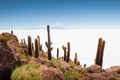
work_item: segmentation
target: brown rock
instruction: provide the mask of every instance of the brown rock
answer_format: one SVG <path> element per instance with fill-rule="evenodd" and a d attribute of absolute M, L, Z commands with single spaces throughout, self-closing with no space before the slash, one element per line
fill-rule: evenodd
<path fill-rule="evenodd" d="M 20 65 L 20 59 L 18 54 L 16 54 L 17 49 L 16 49 L 18 42 L 19 44 L 17 37 L 14 35 L 12 35 L 8 33 L 3 33 L 1 34 L 0 35 L 0 80 L 9 80 L 10 74 L 15 67 L 16 65 Z"/>
<path fill-rule="evenodd" d="M 35 63 L 43 65 L 50 66 L 50 62 L 45 60 L 41 58 L 31 58 L 29 61 L 29 63 Z"/>
<path fill-rule="evenodd" d="M 115 71 L 120 70 L 120 66 L 113 66 L 111 67 L 106 69 L 107 72 L 111 72 Z"/>
<path fill-rule="evenodd" d="M 81 79 L 82 80 L 116 80 L 116 78 L 109 73 L 105 72 L 101 72 L 103 73 L 96 73 L 90 74 L 86 77 Z"/>
<path fill-rule="evenodd" d="M 78 66 L 74 67 L 74 70 L 81 72 L 83 69 L 81 66 Z"/>
<path fill-rule="evenodd" d="M 45 66 L 41 66 L 41 69 L 40 69 L 42 72 L 43 76 L 45 79 L 46 80 L 64 80 L 64 76 L 62 72 L 63 71 L 61 71 L 56 68 L 49 67 Z"/>
<path fill-rule="evenodd" d="M 100 66 L 96 65 L 92 65 L 89 67 L 85 69 L 90 73 L 98 73 L 106 71 L 100 67 L 102 66 Z"/>

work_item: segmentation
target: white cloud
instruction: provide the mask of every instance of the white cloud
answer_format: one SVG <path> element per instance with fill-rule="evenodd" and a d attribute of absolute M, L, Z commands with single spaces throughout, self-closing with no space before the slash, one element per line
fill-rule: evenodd
<path fill-rule="evenodd" d="M 50 25 L 52 29 L 61 29 L 65 28 L 64 25 L 60 24 L 62 23 L 57 22 L 57 23 Z"/>
<path fill-rule="evenodd" d="M 55 23 L 55 26 L 61 26 L 61 23 Z"/>

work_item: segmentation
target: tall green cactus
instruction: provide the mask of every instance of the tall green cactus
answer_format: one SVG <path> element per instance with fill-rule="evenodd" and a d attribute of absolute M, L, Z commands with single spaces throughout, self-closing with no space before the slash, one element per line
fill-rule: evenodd
<path fill-rule="evenodd" d="M 69 63 L 70 55 L 70 42 L 68 42 L 67 45 L 68 50 L 67 54 L 67 58 L 66 62 Z"/>
<path fill-rule="evenodd" d="M 35 58 L 38 58 L 39 56 L 39 52 L 38 41 L 39 40 L 35 39 Z"/>
<path fill-rule="evenodd" d="M 11 34 L 13 35 L 13 30 L 11 30 Z"/>
<path fill-rule="evenodd" d="M 50 29 L 49 25 L 47 25 L 47 29 L 48 37 L 48 42 L 45 42 L 46 46 L 48 50 L 48 60 L 51 60 L 52 58 L 51 51 L 53 48 L 51 46 L 52 42 L 51 44 L 50 35 Z"/>
<path fill-rule="evenodd" d="M 62 46 L 62 48 L 64 51 L 64 61 L 66 61 L 66 47 L 64 46 Z"/>
<path fill-rule="evenodd" d="M 28 36 L 28 52 L 29 56 L 32 56 L 32 43 L 31 36 Z"/>
<path fill-rule="evenodd" d="M 34 45 L 32 41 L 32 55 L 34 55 Z"/>
<path fill-rule="evenodd" d="M 105 40 L 103 40 L 102 44 L 101 55 L 100 61 L 101 63 L 100 64 L 102 68 L 103 57 L 105 44 Z"/>
<path fill-rule="evenodd" d="M 97 54 L 96 55 L 95 64 L 96 64 L 102 67 L 103 58 L 104 48 L 105 44 L 105 40 L 102 40 L 102 38 L 99 38 L 98 45 Z"/>
<path fill-rule="evenodd" d="M 42 45 L 40 45 L 40 51 L 42 51 Z"/>
<path fill-rule="evenodd" d="M 41 51 L 41 47 L 40 38 L 41 37 L 37 36 L 38 40 L 38 47 L 39 51 Z"/>
<path fill-rule="evenodd" d="M 27 46 L 25 39 L 23 39 L 23 43 L 25 46 L 26 48 Z"/>
<path fill-rule="evenodd" d="M 59 48 L 57 48 L 57 60 L 59 57 Z"/>
<path fill-rule="evenodd" d="M 23 43 L 26 44 L 25 38 L 24 40 L 23 38 Z"/>
<path fill-rule="evenodd" d="M 76 65 L 77 63 L 77 53 L 75 53 L 74 62 Z"/>
<path fill-rule="evenodd" d="M 23 44 L 23 39 L 21 39 L 21 44 Z"/>

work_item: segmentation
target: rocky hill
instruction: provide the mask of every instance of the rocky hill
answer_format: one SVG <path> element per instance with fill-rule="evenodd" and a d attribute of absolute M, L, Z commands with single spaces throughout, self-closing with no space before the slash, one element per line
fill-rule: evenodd
<path fill-rule="evenodd" d="M 35 44 L 37 45 L 37 47 L 33 47 L 36 48 L 32 50 L 28 47 L 33 48 L 32 45 L 29 41 L 27 45 L 25 41 L 23 41 L 19 42 L 17 36 L 14 35 L 9 33 L 3 33 L 1 34 L 0 35 L 0 80 L 120 80 L 120 66 L 114 66 L 107 69 L 102 69 L 101 66 L 96 65 L 92 65 L 89 67 L 84 66 L 84 67 L 81 66 L 78 60 L 77 61 L 77 62 L 69 60 L 69 62 L 66 61 L 64 57 L 61 57 L 57 56 L 57 58 L 52 57 L 50 61 L 49 58 L 48 52 L 44 52 L 41 47 L 40 49 L 39 40 L 39 36 Z M 75 59 L 76 60 L 77 58 L 77 54 Z M 46 47 L 50 47 L 52 46 L 48 46 Z M 65 49 L 64 45 L 63 48 L 64 49 Z M 29 39 L 27 40 L 30 40 L 30 36 Z M 47 45 L 49 43 L 48 41 Z M 32 46 L 29 46 L 30 45 Z"/>

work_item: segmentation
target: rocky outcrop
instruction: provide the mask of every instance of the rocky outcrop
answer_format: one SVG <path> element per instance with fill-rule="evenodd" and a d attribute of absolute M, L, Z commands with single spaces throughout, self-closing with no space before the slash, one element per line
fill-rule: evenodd
<path fill-rule="evenodd" d="M 85 69 L 90 73 L 100 73 L 106 71 L 100 67 L 102 66 L 94 65 L 92 65 L 89 67 Z"/>
<path fill-rule="evenodd" d="M 116 78 L 109 73 L 103 72 L 101 73 L 94 73 L 90 74 L 86 77 L 85 77 L 80 80 L 116 80 Z"/>
<path fill-rule="evenodd" d="M 113 72 L 119 70 L 120 70 L 120 66 L 111 66 L 111 67 L 106 69 L 107 72 Z"/>
<path fill-rule="evenodd" d="M 18 55 L 17 52 L 19 44 L 18 40 L 16 36 L 8 33 L 4 33 L 0 34 L 0 80 L 9 80 L 9 78 L 10 74 L 15 67 L 15 66 L 20 65 L 21 61 L 20 63 L 19 53 Z M 5 77 L 6 75 L 7 75 L 7 77 Z"/>
<path fill-rule="evenodd" d="M 119 74 L 120 70 L 120 66 L 114 66 L 105 70 L 101 68 L 102 67 L 97 65 L 93 65 L 89 67 L 84 70 L 87 71 L 88 76 L 85 77 L 80 80 L 120 80 L 120 72 Z"/>

